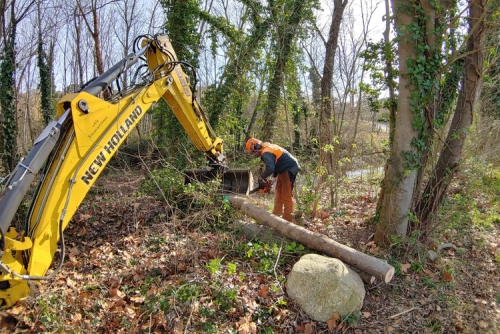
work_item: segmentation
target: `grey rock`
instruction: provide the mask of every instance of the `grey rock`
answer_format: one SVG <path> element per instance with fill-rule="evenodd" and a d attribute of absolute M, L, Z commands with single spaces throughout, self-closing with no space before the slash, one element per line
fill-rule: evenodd
<path fill-rule="evenodd" d="M 428 259 L 432 260 L 430 261 L 435 261 L 439 255 L 438 254 L 438 253 L 432 250 L 428 250 L 427 255 Z"/>
<path fill-rule="evenodd" d="M 294 299 L 304 312 L 317 321 L 325 321 L 331 318 L 334 313 L 344 316 L 361 310 L 366 292 L 362 281 L 359 275 L 344 264 L 340 260 L 319 255 L 313 254 L 307 254 L 300 259 L 293 267 L 288 277 L 286 285 L 287 293 L 290 298 Z"/>

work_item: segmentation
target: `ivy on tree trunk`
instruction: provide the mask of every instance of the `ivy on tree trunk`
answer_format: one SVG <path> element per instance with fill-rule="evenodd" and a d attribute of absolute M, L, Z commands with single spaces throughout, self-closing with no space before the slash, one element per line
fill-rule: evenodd
<path fill-rule="evenodd" d="M 427 223 L 429 218 L 437 212 L 453 175 L 459 166 L 464 144 L 467 137 L 468 130 L 472 122 L 475 106 L 479 95 L 480 95 L 487 27 L 485 17 L 485 12 L 487 8 L 485 0 L 471 0 L 469 12 L 469 33 L 459 94 L 455 111 L 445 143 L 429 180 L 425 188 L 422 198 L 417 208 L 418 216 L 422 222 Z"/>
<path fill-rule="evenodd" d="M 307 1 L 299 0 L 295 0 L 284 5 L 285 14 L 278 11 L 273 0 L 270 4 L 270 10 L 273 15 L 274 20 L 279 21 L 278 16 L 282 16 L 288 19 L 278 25 L 274 57 L 275 59 L 273 74 L 269 82 L 267 98 L 267 104 L 264 116 L 264 124 L 262 128 L 262 134 L 261 139 L 264 141 L 269 141 L 272 139 L 274 128 L 278 113 L 278 108 L 281 96 L 281 87 L 283 86 L 284 74 L 286 70 L 286 65 L 291 54 L 295 39 L 299 30 L 301 23 L 309 12 L 311 6 Z"/>
<path fill-rule="evenodd" d="M 17 123 L 17 115 L 15 101 L 15 41 L 16 27 L 14 23 L 4 42 L 2 61 L 0 65 L 0 101 L 2 117 L 2 123 L 1 152 L 3 157 L 2 162 L 5 169 L 11 171 L 14 169 L 16 161 L 16 145 Z"/>
<path fill-rule="evenodd" d="M 40 82 L 39 86 L 41 98 L 41 110 L 45 125 L 51 121 L 55 114 L 55 106 L 52 91 L 53 93 L 53 84 L 52 80 L 51 67 L 48 61 L 48 57 L 43 48 L 43 43 L 40 35 L 38 45 L 38 63 L 40 78 Z"/>

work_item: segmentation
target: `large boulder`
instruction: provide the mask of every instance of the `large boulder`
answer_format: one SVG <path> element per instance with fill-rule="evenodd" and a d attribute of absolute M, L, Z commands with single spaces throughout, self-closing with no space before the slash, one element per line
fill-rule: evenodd
<path fill-rule="evenodd" d="M 344 264 L 340 260 L 315 254 L 307 254 L 302 257 L 293 267 L 288 277 L 286 285 L 287 294 L 290 298 L 294 299 L 304 312 L 317 321 L 326 321 L 331 318 L 335 312 L 342 316 L 350 314 L 361 310 L 366 292 L 362 281 L 359 275 Z"/>

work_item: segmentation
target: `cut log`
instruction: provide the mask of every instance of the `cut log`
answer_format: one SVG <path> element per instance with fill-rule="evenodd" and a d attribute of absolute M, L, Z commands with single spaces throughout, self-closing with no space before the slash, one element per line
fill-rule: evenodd
<path fill-rule="evenodd" d="M 345 263 L 382 281 L 388 283 L 393 277 L 395 270 L 392 266 L 380 259 L 373 257 L 337 242 L 329 238 L 322 234 L 310 231 L 302 227 L 289 222 L 255 206 L 247 199 L 239 196 L 231 195 L 227 195 L 230 202 L 244 212 L 244 213 L 276 231 L 287 238 L 294 240 L 310 248 L 329 256 L 337 258 Z"/>
<path fill-rule="evenodd" d="M 349 266 L 349 268 L 356 272 L 360 277 L 364 283 L 368 286 L 370 286 L 374 284 L 376 280 L 376 278 L 375 277 L 364 272 L 358 269 L 351 266 Z"/>

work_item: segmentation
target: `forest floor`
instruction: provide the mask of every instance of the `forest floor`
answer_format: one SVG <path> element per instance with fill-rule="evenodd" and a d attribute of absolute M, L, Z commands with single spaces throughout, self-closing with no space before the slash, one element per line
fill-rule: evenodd
<path fill-rule="evenodd" d="M 65 232 L 67 253 L 63 268 L 52 281 L 42 282 L 41 292 L 19 302 L 12 308 L 1 312 L 1 330 L 8 333 L 315 333 L 500 333 L 500 176 L 478 177 L 472 172 L 454 181 L 439 219 L 439 227 L 423 242 L 415 233 L 407 239 L 398 241 L 389 249 L 381 249 L 372 241 L 375 225 L 369 222 L 375 210 L 379 179 L 345 181 L 336 210 L 321 210 L 314 218 L 304 214 L 297 219 L 305 228 L 322 233 L 339 242 L 372 255 L 387 259 L 397 270 L 391 283 L 376 282 L 367 288 L 362 312 L 325 323 L 313 321 L 285 294 L 285 280 L 294 263 L 304 254 L 311 251 L 296 243 L 272 244 L 257 240 L 249 240 L 231 223 L 238 219 L 247 219 L 237 210 L 228 208 L 229 203 L 209 204 L 188 215 L 172 213 L 164 200 L 136 193 L 144 177 L 135 172 L 119 172 L 103 176 L 79 209 Z M 208 215 L 217 216 L 215 210 L 225 211 L 233 220 L 220 221 L 212 226 L 202 222 Z M 251 198 L 255 204 L 269 211 L 273 196 L 257 194 Z M 427 252 L 449 242 L 455 245 L 441 252 L 435 262 L 427 259 Z M 60 257 L 59 251 L 54 261 L 56 267 Z"/>

